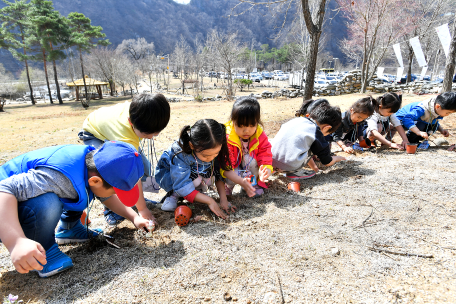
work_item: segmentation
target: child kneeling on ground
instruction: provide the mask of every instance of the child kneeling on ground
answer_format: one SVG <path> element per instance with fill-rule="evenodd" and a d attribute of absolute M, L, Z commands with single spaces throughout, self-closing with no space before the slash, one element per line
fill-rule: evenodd
<path fill-rule="evenodd" d="M 103 203 L 111 209 L 132 221 L 137 228 L 147 227 L 148 221 L 129 208 L 137 202 L 139 195 L 138 182 L 144 173 L 143 165 L 140 155 L 132 145 L 121 142 L 107 142 L 98 150 L 90 146 L 82 145 L 69 145 L 49 147 L 26 153 L 11 160 L 0 167 L 0 239 L 9 251 L 16 270 L 21 273 L 37 271 L 40 277 L 48 277 L 61 272 L 73 266 L 72 260 L 58 248 L 55 230 L 58 222 L 60 237 L 73 242 L 82 242 L 103 232 L 100 230 L 89 230 L 81 224 L 79 215 L 72 218 L 62 216 L 62 210 L 81 211 L 86 209 L 94 197 L 111 197 Z"/>
<path fill-rule="evenodd" d="M 374 147 L 376 146 L 375 141 L 376 140 L 380 141 L 382 145 L 395 149 L 405 149 L 408 142 L 409 142 L 401 124 L 395 113 L 400 109 L 402 101 L 402 95 L 398 95 L 395 93 L 386 93 L 377 99 L 377 106 L 373 115 L 369 117 L 363 127 L 363 137 L 368 138 Z M 400 145 L 396 144 L 392 140 L 397 131 L 403 140 Z"/>
<path fill-rule="evenodd" d="M 407 131 L 406 135 L 410 143 L 418 143 L 424 139 L 426 139 L 438 130 L 443 136 L 448 137 L 450 133 L 440 125 L 439 122 L 444 117 L 456 112 L 456 92 L 447 92 L 424 101 L 411 103 L 400 109 L 396 114 L 402 125 Z"/>
<path fill-rule="evenodd" d="M 294 179 L 305 179 L 314 176 L 319 170 L 312 159 L 312 155 L 316 155 L 324 165 L 329 166 L 346 159 L 339 156 L 331 156 L 330 144 L 325 140 L 324 136 L 328 135 L 338 128 L 341 123 L 341 110 L 337 107 L 332 107 L 326 99 L 305 100 L 296 115 L 300 116 L 282 125 L 276 136 L 271 140 L 272 146 L 272 150 L 273 166 L 286 173 L 287 177 Z M 314 170 L 312 171 L 301 169 L 307 163 Z"/>
<path fill-rule="evenodd" d="M 254 97 L 239 97 L 234 104 L 229 121 L 225 124 L 228 147 L 230 152 L 230 160 L 234 170 L 227 171 L 221 170 L 222 177 L 226 177 L 226 183 L 225 188 L 227 195 L 231 195 L 235 185 L 238 184 L 246 191 L 248 196 L 253 197 L 260 197 L 264 192 L 263 188 L 267 188 L 266 182 L 273 170 L 272 163 L 271 145 L 261 125 L 260 112 L 260 104 Z"/>
<path fill-rule="evenodd" d="M 195 201 L 207 204 L 212 211 L 218 216 L 225 219 L 226 215 L 219 207 L 215 200 L 199 191 L 206 192 L 207 187 L 215 184 L 219 194 L 221 207 L 228 212 L 236 210 L 228 201 L 225 193 L 224 182 L 220 174 L 218 166 L 215 162 L 216 157 L 222 169 L 230 170 L 228 149 L 226 139 L 226 131 L 225 126 L 212 119 L 204 119 L 198 121 L 192 126 L 186 126 L 182 129 L 179 140 L 175 142 L 162 154 L 155 171 L 155 177 L 157 182 L 164 190 L 168 192 L 161 209 L 165 211 L 174 211 L 177 207 L 179 198 L 183 197 L 192 204 Z"/>

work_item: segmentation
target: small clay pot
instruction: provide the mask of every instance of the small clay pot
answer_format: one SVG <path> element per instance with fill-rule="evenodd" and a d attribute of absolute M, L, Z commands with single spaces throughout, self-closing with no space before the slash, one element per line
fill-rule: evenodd
<path fill-rule="evenodd" d="M 409 154 L 415 154 L 417 149 L 417 146 L 419 145 L 415 144 L 408 143 L 406 147 L 406 152 Z"/>
<path fill-rule="evenodd" d="M 85 223 L 87 215 L 86 211 L 84 210 L 81 216 L 80 220 L 83 225 L 85 225 L 86 223 Z M 91 222 L 90 219 L 87 219 L 87 225 L 88 224 L 92 223 Z"/>
<path fill-rule="evenodd" d="M 287 187 L 288 187 L 288 189 L 293 191 L 296 192 L 300 192 L 300 183 L 298 182 L 290 182 Z"/>
<path fill-rule="evenodd" d="M 174 213 L 175 215 L 175 221 L 178 226 L 186 226 L 189 222 L 191 218 L 192 214 L 192 211 L 188 206 L 182 205 L 176 208 Z"/>
<path fill-rule="evenodd" d="M 371 141 L 367 138 L 359 142 L 359 146 L 361 146 L 363 148 L 370 148 L 371 146 Z"/>

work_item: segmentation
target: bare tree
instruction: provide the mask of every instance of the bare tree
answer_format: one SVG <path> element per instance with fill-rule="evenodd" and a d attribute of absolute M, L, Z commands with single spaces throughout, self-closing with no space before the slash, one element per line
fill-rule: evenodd
<path fill-rule="evenodd" d="M 306 27 L 310 37 L 310 46 L 307 57 L 307 73 L 306 77 L 304 98 L 308 99 L 312 98 L 316 68 L 320 39 L 322 33 L 323 23 L 325 19 L 326 0 L 281 0 L 257 2 L 249 0 L 238 0 L 242 3 L 245 3 L 251 5 L 243 13 L 259 5 L 264 5 L 269 8 L 273 5 L 277 5 L 285 9 L 284 16 L 284 20 L 281 27 L 283 28 L 289 12 L 292 7 L 295 7 L 300 10 L 305 21 Z M 299 1 L 301 5 L 296 5 Z"/>
<path fill-rule="evenodd" d="M 377 68 L 383 59 L 389 47 L 400 37 L 405 33 L 410 30 L 410 20 L 401 15 L 405 8 L 408 8 L 415 4 L 401 0 L 360 0 L 355 2 L 351 0 L 337 0 L 346 16 L 349 20 L 347 24 L 350 38 L 342 43 L 347 46 L 343 49 L 362 54 L 361 77 L 361 92 L 364 93 L 369 82 L 376 73 Z"/>
<path fill-rule="evenodd" d="M 180 78 L 182 79 L 184 78 L 186 73 L 187 73 L 187 65 L 189 61 L 190 57 L 191 49 L 189 45 L 185 39 L 183 35 L 181 35 L 179 40 L 176 44 L 173 53 L 174 62 L 176 65 L 178 72 L 180 72 Z"/>
<path fill-rule="evenodd" d="M 422 40 L 432 32 L 431 36 L 435 36 L 434 26 L 437 21 L 442 21 L 442 14 L 446 12 L 449 7 L 451 0 L 415 0 L 413 5 L 409 5 L 404 13 L 402 13 L 402 17 L 407 17 L 410 21 L 410 26 L 412 30 L 404 35 L 403 38 L 406 45 L 406 50 L 408 61 L 407 76 L 406 80 L 408 84 L 411 80 L 412 64 L 414 53 L 413 49 L 410 43 L 410 39 L 417 36 L 421 42 Z"/>
<path fill-rule="evenodd" d="M 453 23 L 453 30 L 452 39 L 448 56 L 446 62 L 445 74 L 444 79 L 442 91 L 444 92 L 448 92 L 452 90 L 452 82 L 453 76 L 455 72 L 456 50 L 456 17 Z"/>
<path fill-rule="evenodd" d="M 232 71 L 239 59 L 242 49 L 238 40 L 237 39 L 237 34 L 223 34 L 214 30 L 208 34 L 207 42 L 207 46 L 212 49 L 215 58 L 220 65 L 228 75 L 227 80 L 227 84 L 228 86 L 226 91 L 227 99 L 231 100 L 234 96 L 233 88 Z"/>

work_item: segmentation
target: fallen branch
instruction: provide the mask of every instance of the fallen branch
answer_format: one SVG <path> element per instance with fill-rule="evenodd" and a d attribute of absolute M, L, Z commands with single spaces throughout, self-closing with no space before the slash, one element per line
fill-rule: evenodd
<path fill-rule="evenodd" d="M 361 223 L 362 224 L 356 227 L 355 228 L 355 229 L 358 228 L 364 227 L 365 224 L 368 219 L 372 216 L 374 209 L 371 205 L 372 209 L 370 215 Z"/>
<path fill-rule="evenodd" d="M 281 296 L 281 304 L 284 304 L 285 303 L 283 293 L 282 286 L 279 274 L 278 273 L 277 271 L 276 273 L 277 277 L 279 286 L 279 288 Z"/>
<path fill-rule="evenodd" d="M 434 256 L 432 255 L 426 255 L 411 253 L 394 252 L 392 251 L 386 250 L 372 247 L 368 247 L 369 250 L 381 253 L 394 254 L 394 255 L 409 256 L 415 256 L 425 258 L 434 258 Z"/>

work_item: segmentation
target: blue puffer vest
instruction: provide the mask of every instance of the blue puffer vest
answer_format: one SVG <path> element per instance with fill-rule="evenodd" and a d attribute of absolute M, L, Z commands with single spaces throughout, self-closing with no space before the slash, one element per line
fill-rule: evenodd
<path fill-rule="evenodd" d="M 58 146 L 49 147 L 29 152 L 19 156 L 9 161 L 0 167 L 0 181 L 14 175 L 28 172 L 28 170 L 40 167 L 47 167 L 58 171 L 65 175 L 72 183 L 79 196 L 78 201 L 62 198 L 60 199 L 64 205 L 64 209 L 75 211 L 82 211 L 87 208 L 88 204 L 93 198 L 93 194 L 90 190 L 88 182 L 87 168 L 85 162 L 85 155 L 95 148 L 83 145 L 62 145 Z"/>

